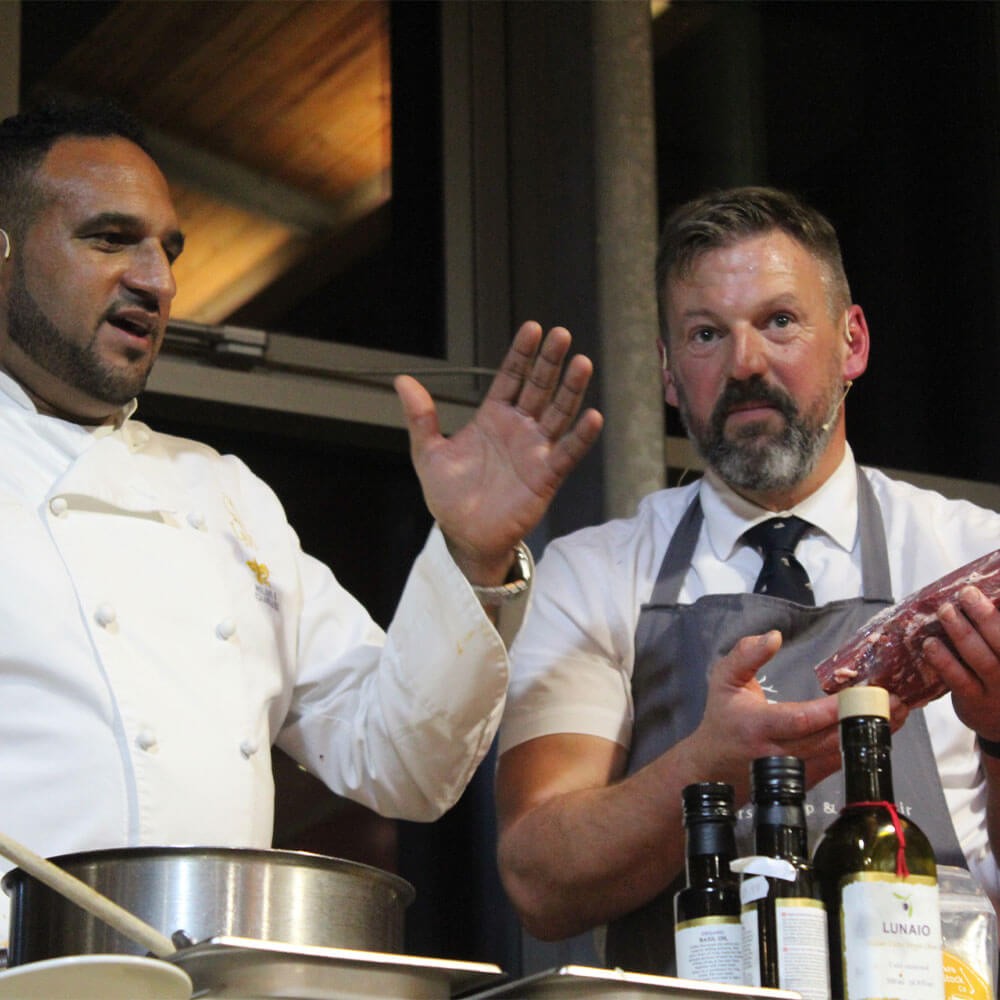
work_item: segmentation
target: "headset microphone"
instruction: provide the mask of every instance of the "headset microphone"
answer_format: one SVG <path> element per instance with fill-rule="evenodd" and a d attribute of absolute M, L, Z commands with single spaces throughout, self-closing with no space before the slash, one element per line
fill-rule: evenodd
<path fill-rule="evenodd" d="M 825 432 L 832 426 L 836 419 L 836 415 L 853 385 L 853 380 L 847 380 L 840 400 L 833 416 L 820 426 L 820 431 Z"/>
<path fill-rule="evenodd" d="M 11 250 L 11 241 L 9 236 L 4 229 L 0 228 L 0 234 L 3 238 L 4 246 L 2 256 L 0 256 L 0 260 L 5 261 L 9 259 Z"/>

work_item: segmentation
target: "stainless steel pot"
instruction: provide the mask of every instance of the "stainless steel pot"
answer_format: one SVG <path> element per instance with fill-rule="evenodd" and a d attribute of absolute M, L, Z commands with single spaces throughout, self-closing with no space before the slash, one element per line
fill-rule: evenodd
<path fill-rule="evenodd" d="M 168 936 L 182 930 L 193 943 L 222 935 L 288 944 L 388 952 L 402 951 L 405 909 L 415 896 L 412 885 L 397 876 L 363 864 L 303 852 L 197 847 L 164 848 L 146 847 L 80 853 L 53 858 L 53 862 Z M 11 966 L 63 955 L 101 953 L 144 953 L 141 947 L 52 890 L 18 867 L 6 874 L 1 884 L 10 897 L 11 922 L 8 961 Z"/>

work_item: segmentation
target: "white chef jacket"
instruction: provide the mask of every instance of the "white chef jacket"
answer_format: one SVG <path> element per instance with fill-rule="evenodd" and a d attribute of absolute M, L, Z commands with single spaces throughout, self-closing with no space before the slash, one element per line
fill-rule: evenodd
<path fill-rule="evenodd" d="M 710 472 L 701 481 L 646 496 L 634 517 L 584 529 L 551 543 L 539 563 L 532 607 L 511 650 L 511 683 L 499 740 L 499 752 L 541 735 L 566 732 L 596 735 L 630 747 L 633 721 L 631 682 L 634 660 L 634 640 L 640 607 L 649 597 L 672 533 L 698 491 L 705 521 L 678 601 L 688 605 L 707 593 L 751 593 L 761 566 L 761 555 L 739 538 L 750 525 L 773 515 L 738 496 Z M 865 469 L 883 513 L 894 599 L 899 600 L 959 566 L 1000 546 L 1000 514 L 891 479 L 875 470 Z M 850 449 L 832 477 L 816 492 L 791 511 L 822 530 L 808 533 L 795 550 L 808 573 L 818 604 L 861 595 L 861 567 L 858 533 L 856 465 Z M 1000 910 L 1000 874 L 988 843 L 985 821 L 985 784 L 974 736 L 957 718 L 947 695 L 926 707 L 925 715 L 946 799 L 969 865 Z"/>
<path fill-rule="evenodd" d="M 274 742 L 335 790 L 388 816 L 433 820 L 456 801 L 491 744 L 503 708 L 508 672 L 506 649 L 435 527 L 415 564 L 387 636 L 320 562 L 304 554 L 275 494 L 240 461 L 195 442 L 156 433 L 123 413 L 118 427 L 85 427 L 40 414 L 15 382 L 0 372 L 0 829 L 44 855 L 127 845 L 271 846 L 273 801 L 269 748 Z"/>

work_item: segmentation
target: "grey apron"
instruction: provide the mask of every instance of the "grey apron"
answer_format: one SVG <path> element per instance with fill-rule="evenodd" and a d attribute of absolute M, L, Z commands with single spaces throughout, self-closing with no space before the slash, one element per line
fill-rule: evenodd
<path fill-rule="evenodd" d="M 700 502 L 696 495 L 675 531 L 661 565 L 649 602 L 641 608 L 636 634 L 635 665 L 632 681 L 635 721 L 627 773 L 633 773 L 690 734 L 700 722 L 705 706 L 708 668 L 744 636 L 779 629 L 783 636 L 783 646 L 756 676 L 772 701 L 808 700 L 822 695 L 812 667 L 830 654 L 881 608 L 893 603 L 885 537 L 880 508 L 868 481 L 858 468 L 858 495 L 863 597 L 832 602 L 820 607 L 807 607 L 779 598 L 753 594 L 705 595 L 689 606 L 676 603 L 695 549 L 703 519 Z M 939 863 L 966 866 L 940 784 L 923 711 L 914 711 L 893 739 L 893 786 L 901 812 L 913 816 L 932 843 Z M 606 956 L 608 966 L 654 974 L 674 974 L 672 895 L 683 885 L 683 872 L 665 893 L 608 926 Z M 806 796 L 811 848 L 844 804 L 840 771 L 817 785 Z M 752 822 L 749 809 L 741 809 L 737 831 L 739 854 L 752 853 Z"/>

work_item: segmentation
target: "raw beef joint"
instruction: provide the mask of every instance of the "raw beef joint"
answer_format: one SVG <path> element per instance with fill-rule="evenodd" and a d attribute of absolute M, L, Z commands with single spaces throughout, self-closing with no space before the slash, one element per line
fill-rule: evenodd
<path fill-rule="evenodd" d="M 1000 548 L 955 570 L 874 616 L 831 656 L 816 666 L 816 674 L 823 690 L 831 694 L 855 684 L 869 684 L 883 687 L 896 694 L 910 706 L 923 704 L 943 694 L 947 690 L 924 660 L 922 646 L 927 637 L 936 636 L 948 643 L 942 626 L 936 617 L 936 610 L 947 602 L 955 602 L 961 589 L 968 584 L 975 584 L 996 606 L 1000 608 Z"/>

